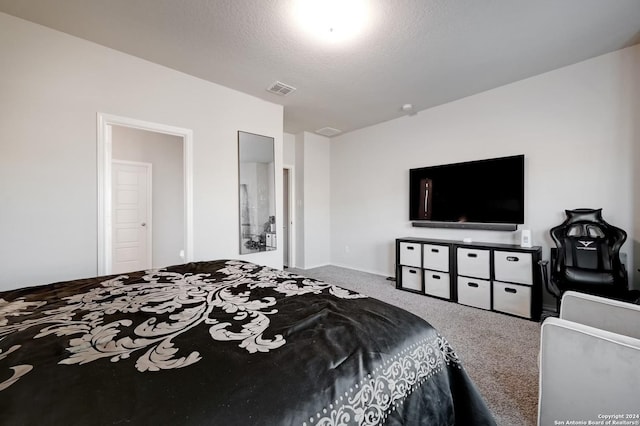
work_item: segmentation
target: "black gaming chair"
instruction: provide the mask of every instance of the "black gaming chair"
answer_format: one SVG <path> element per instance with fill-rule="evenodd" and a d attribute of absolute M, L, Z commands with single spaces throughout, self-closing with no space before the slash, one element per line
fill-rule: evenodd
<path fill-rule="evenodd" d="M 624 264 L 620 261 L 619 251 L 627 236 L 625 231 L 609 224 L 602 219 L 601 209 L 578 209 L 565 211 L 567 218 L 563 223 L 551 229 L 550 234 L 557 247 L 551 249 L 551 261 L 550 276 L 547 276 L 547 261 L 541 261 L 542 273 L 548 290 L 557 300 L 558 313 L 562 295 L 565 291 L 570 290 L 619 299 L 630 300 L 632 296 L 628 288 L 628 276 Z"/>

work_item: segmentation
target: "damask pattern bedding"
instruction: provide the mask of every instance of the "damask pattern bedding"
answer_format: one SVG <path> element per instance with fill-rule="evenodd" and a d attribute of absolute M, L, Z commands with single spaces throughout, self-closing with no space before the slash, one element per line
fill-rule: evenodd
<path fill-rule="evenodd" d="M 446 339 L 420 318 L 383 302 L 326 283 L 242 261 L 222 260 L 187 264 L 157 270 L 65 282 L 0 293 L 0 423 L 14 425 L 56 424 L 211 425 L 446 425 L 496 424 Z"/>

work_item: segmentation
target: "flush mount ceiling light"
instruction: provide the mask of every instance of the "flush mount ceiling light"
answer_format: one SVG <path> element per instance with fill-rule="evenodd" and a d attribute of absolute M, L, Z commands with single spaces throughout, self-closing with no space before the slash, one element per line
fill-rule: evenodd
<path fill-rule="evenodd" d="M 369 18 L 369 12 L 366 0 L 295 0 L 294 12 L 296 20 L 301 29 L 313 37 L 323 41 L 340 42 L 352 39 L 362 32 L 366 25 Z"/>

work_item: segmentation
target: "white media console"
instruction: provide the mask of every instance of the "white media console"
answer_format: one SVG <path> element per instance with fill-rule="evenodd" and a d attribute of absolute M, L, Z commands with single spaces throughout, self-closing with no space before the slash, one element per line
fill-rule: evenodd
<path fill-rule="evenodd" d="M 446 240 L 427 239 L 407 237 L 396 239 L 396 288 L 403 290 L 444 299 L 473 307 L 504 313 L 538 321 L 540 317 L 542 304 L 541 274 L 538 264 L 542 251 L 541 246 L 523 247 L 516 245 L 473 242 L 469 243 Z"/>

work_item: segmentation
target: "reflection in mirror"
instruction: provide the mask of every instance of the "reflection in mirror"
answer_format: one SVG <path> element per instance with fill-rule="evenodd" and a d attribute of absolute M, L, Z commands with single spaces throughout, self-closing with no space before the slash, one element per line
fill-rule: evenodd
<path fill-rule="evenodd" d="M 275 175 L 274 152 L 274 138 L 238 131 L 239 172 L 240 236 L 240 254 L 245 254 L 276 249 L 275 204 Z"/>

